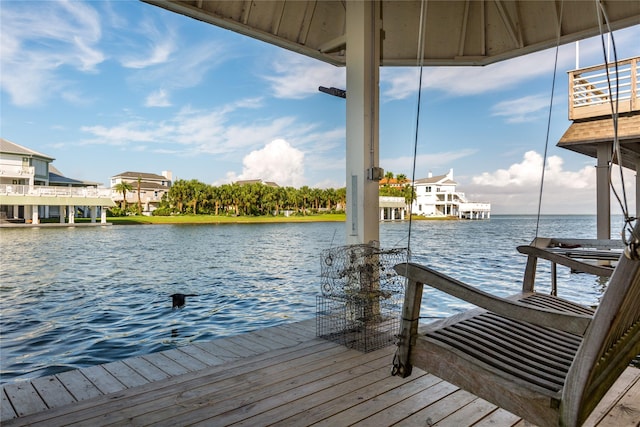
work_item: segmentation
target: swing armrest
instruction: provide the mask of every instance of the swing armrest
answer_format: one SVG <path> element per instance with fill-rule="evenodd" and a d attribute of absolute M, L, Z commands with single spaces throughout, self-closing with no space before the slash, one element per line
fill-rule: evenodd
<path fill-rule="evenodd" d="M 409 286 L 421 286 L 425 284 L 458 298 L 499 315 L 513 319 L 530 323 L 537 325 L 561 330 L 582 336 L 593 318 L 587 315 L 582 315 L 541 308 L 536 308 L 521 302 L 495 296 L 468 285 L 460 281 L 429 268 L 415 263 L 402 263 L 393 267 L 397 273 L 409 279 Z M 413 317 L 417 318 L 416 312 Z M 422 291 L 417 293 L 421 295 Z"/>
<path fill-rule="evenodd" d="M 606 277 L 610 277 L 613 271 L 611 266 L 593 264 L 581 260 L 581 259 L 604 260 L 610 261 L 619 259 L 622 252 L 606 251 L 594 251 L 567 249 L 542 248 L 529 245 L 517 246 L 518 252 L 533 257 L 547 260 L 551 262 L 565 266 L 577 272 L 581 272 Z"/>

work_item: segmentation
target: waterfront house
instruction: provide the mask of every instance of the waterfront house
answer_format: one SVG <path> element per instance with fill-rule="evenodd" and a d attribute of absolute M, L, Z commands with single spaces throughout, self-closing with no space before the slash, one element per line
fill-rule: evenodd
<path fill-rule="evenodd" d="M 52 165 L 54 158 L 4 139 L 0 138 L 0 220 L 4 222 L 22 222 L 38 224 L 41 218 L 58 218 L 62 224 L 67 217 L 69 223 L 73 223 L 77 214 L 91 218 L 94 223 L 98 214 L 100 214 L 102 223 L 106 222 L 106 208 L 114 205 L 108 190 L 99 187 L 98 183 L 74 179 L 65 176 Z"/>
<path fill-rule="evenodd" d="M 143 215 L 150 215 L 154 210 L 158 208 L 163 197 L 169 190 L 172 184 L 172 171 L 162 171 L 161 175 L 143 172 L 135 172 L 127 171 L 110 177 L 111 196 L 116 203 L 121 204 L 126 196 L 126 204 L 136 204 L 140 202 Z M 114 189 L 118 184 L 124 182 L 129 183 L 132 189 L 123 196 L 123 193 Z"/>
<path fill-rule="evenodd" d="M 425 216 L 455 216 L 459 218 L 472 219 L 489 219 L 491 207 L 490 203 L 481 203 L 468 201 L 464 193 L 456 191 L 457 184 L 453 177 L 453 168 L 447 174 L 434 176 L 430 172 L 427 178 L 419 179 L 414 182 L 415 192 L 415 198 L 412 208 L 412 213 Z"/>

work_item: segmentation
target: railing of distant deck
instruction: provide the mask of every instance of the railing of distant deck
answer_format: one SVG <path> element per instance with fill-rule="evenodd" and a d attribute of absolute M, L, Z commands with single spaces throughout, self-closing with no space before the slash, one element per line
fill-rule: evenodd
<path fill-rule="evenodd" d="M 5 184 L 0 184 L 0 194 L 13 196 L 17 195 L 30 196 L 43 196 L 66 197 L 88 197 L 111 198 L 111 190 L 103 188 L 81 187 L 53 186 L 43 186 L 37 185 L 31 186 L 27 185 Z"/>
<path fill-rule="evenodd" d="M 640 110 L 640 77 L 638 65 L 640 57 L 632 58 L 608 64 L 608 74 L 606 64 L 569 71 L 569 120 L 575 120 L 600 116 L 610 115 L 612 111 L 610 101 L 618 101 L 618 113 L 624 113 Z"/>

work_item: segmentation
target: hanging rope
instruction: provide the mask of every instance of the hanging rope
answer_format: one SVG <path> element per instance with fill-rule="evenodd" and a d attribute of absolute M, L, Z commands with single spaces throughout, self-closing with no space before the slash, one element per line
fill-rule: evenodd
<path fill-rule="evenodd" d="M 611 161 L 608 166 L 608 178 L 610 187 L 622 211 L 624 221 L 621 233 L 621 238 L 626 248 L 625 255 L 632 259 L 640 259 L 640 237 L 634 227 L 634 224 L 637 218 L 630 216 L 629 211 L 622 162 L 621 147 L 618 134 L 619 102 L 619 72 L 616 46 L 614 36 L 609 24 L 609 19 L 603 4 L 596 0 L 597 16 L 606 73 L 613 128 L 613 143 Z M 615 91 L 615 96 L 612 96 L 613 93 L 611 81 L 610 68 L 604 38 L 604 31 L 602 25 L 603 17 L 607 31 L 611 38 L 611 44 L 614 55 Z M 617 162 L 620 175 L 622 197 L 619 195 L 613 183 L 612 176 L 612 165 Z"/>
<path fill-rule="evenodd" d="M 417 97 L 417 104 L 415 126 L 413 157 L 411 181 L 411 199 L 409 205 L 409 223 L 407 243 L 408 255 L 409 259 L 411 256 L 411 251 L 410 247 L 411 243 L 412 221 L 412 209 L 415 196 L 415 185 L 416 167 L 417 151 L 419 136 L 419 131 L 420 117 L 422 84 L 424 63 L 424 30 L 426 15 L 426 0 L 421 1 L 419 30 L 418 35 L 418 40 L 417 59 L 416 64 L 419 68 L 419 73 Z"/>
<path fill-rule="evenodd" d="M 564 3 L 562 1 L 560 5 L 560 10 L 557 28 L 557 35 L 553 74 L 549 107 L 546 133 L 542 169 L 540 184 L 536 222 L 535 236 L 537 239 L 539 230 L 541 214 L 542 199 L 546 166 L 547 160 L 549 139 L 552 113 L 556 78 L 561 31 L 563 8 Z"/>
<path fill-rule="evenodd" d="M 424 30 L 426 15 L 426 0 L 421 1 L 419 30 L 418 35 L 418 44 L 416 65 L 419 66 L 419 71 L 417 103 L 415 127 L 413 158 L 411 181 L 411 200 L 409 206 L 409 225 L 407 241 L 407 262 L 410 261 L 411 255 L 412 208 L 415 195 L 415 180 L 417 151 L 419 131 L 422 81 L 424 64 Z M 410 331 L 403 329 L 397 334 L 397 348 L 394 354 L 392 365 L 392 376 L 399 375 L 403 377 L 409 372 L 407 367 L 400 361 L 399 352 L 404 341 L 410 339 Z M 408 283 L 408 274 L 405 274 L 405 290 Z"/>

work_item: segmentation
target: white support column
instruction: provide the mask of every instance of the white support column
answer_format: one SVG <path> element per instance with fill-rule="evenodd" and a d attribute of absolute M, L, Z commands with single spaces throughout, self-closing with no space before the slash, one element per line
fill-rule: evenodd
<path fill-rule="evenodd" d="M 59 212 L 60 218 L 59 222 L 61 223 L 65 223 L 65 206 L 59 206 Z"/>
<path fill-rule="evenodd" d="M 25 221 L 25 223 L 31 223 L 32 217 L 32 207 L 28 205 L 25 205 L 24 208 L 24 212 L 23 216 Z"/>
<path fill-rule="evenodd" d="M 610 203 L 609 167 L 611 160 L 611 151 L 612 145 L 609 143 L 599 143 L 597 147 L 596 186 L 597 196 L 597 239 L 611 239 Z"/>
<path fill-rule="evenodd" d="M 101 206 L 101 224 L 105 224 L 107 223 L 106 218 L 107 208 L 103 206 L 102 208 Z"/>
<path fill-rule="evenodd" d="M 37 205 L 33 205 L 32 208 L 32 224 L 39 224 L 39 206 Z"/>
<path fill-rule="evenodd" d="M 69 220 L 67 221 L 71 224 L 74 224 L 75 222 L 75 206 L 71 206 L 71 204 L 68 208 L 68 216 Z"/>
<path fill-rule="evenodd" d="M 346 57 L 347 91 L 346 108 L 347 112 L 346 155 L 347 218 L 345 227 L 347 244 L 357 244 L 379 241 L 378 201 L 378 181 L 369 179 L 368 172 L 379 165 L 379 92 L 380 38 L 380 4 L 376 1 L 347 0 L 346 5 Z"/>
<path fill-rule="evenodd" d="M 98 206 L 91 206 L 90 209 L 90 213 L 91 223 L 96 223 L 97 207 Z"/>

